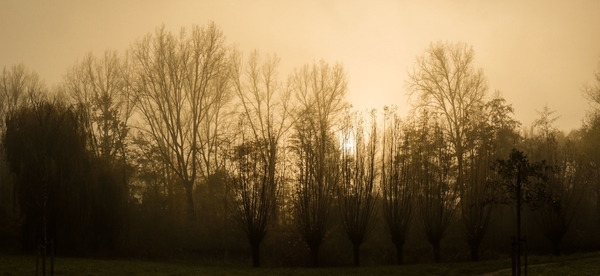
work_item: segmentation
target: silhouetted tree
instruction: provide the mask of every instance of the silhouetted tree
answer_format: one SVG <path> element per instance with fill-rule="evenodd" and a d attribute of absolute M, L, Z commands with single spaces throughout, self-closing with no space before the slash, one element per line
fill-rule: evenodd
<path fill-rule="evenodd" d="M 419 208 L 419 221 L 428 241 L 433 247 L 435 262 L 441 262 L 441 241 L 454 215 L 457 205 L 458 194 L 456 184 L 456 176 L 452 174 L 451 167 L 451 160 L 452 156 L 450 143 L 447 141 L 435 115 L 430 118 L 430 114 L 425 111 L 421 116 L 417 125 L 416 134 L 413 135 L 416 153 L 413 160 L 417 168 L 415 169 L 417 190 L 417 204 Z"/>
<path fill-rule="evenodd" d="M 443 122 L 440 126 L 446 139 L 452 146 L 451 154 L 454 158 L 450 161 L 456 164 L 455 168 L 456 186 L 460 194 L 460 199 L 468 201 L 461 204 L 461 212 L 467 231 L 470 246 L 472 250 L 478 250 L 479 236 L 483 237 L 485 230 L 481 226 L 486 223 L 488 210 L 472 209 L 484 200 L 485 186 L 479 181 L 466 181 L 465 163 L 466 155 L 474 150 L 467 147 L 476 145 L 469 142 L 474 129 L 478 126 L 478 118 L 483 111 L 484 105 L 483 97 L 487 91 L 487 83 L 482 70 L 474 68 L 474 50 L 463 43 L 438 43 L 430 45 L 425 54 L 418 57 L 413 72 L 409 74 L 409 79 L 407 83 L 409 94 L 418 96 L 417 108 L 426 108 L 432 113 L 438 115 Z M 477 259 L 478 254 L 472 252 L 473 260 Z M 473 237 L 474 231 L 478 232 Z"/>
<path fill-rule="evenodd" d="M 412 141 L 409 135 L 410 131 L 406 129 L 411 126 L 403 126 L 401 121 L 394 111 L 386 107 L 384 110 L 384 121 L 382 143 L 381 165 L 382 169 L 381 174 L 381 183 L 383 207 L 383 213 L 391 239 L 396 248 L 397 258 L 397 264 L 403 264 L 403 249 L 415 209 L 415 189 L 416 163 L 412 158 Z"/>
<path fill-rule="evenodd" d="M 6 129 L 6 122 L 7 116 L 19 109 L 28 106 L 32 100 L 37 99 L 46 92 L 46 89 L 36 73 L 26 68 L 23 64 L 4 67 L 0 73 L 0 136 L 3 136 Z M 0 139 L 0 224 L 4 226 L 0 232 L 9 233 L 15 231 L 19 222 L 17 191 L 15 187 L 14 178 L 10 171 L 8 161 Z"/>
<path fill-rule="evenodd" d="M 96 156 L 101 157 L 112 163 L 125 160 L 125 139 L 128 133 L 128 121 L 132 113 L 134 97 L 131 84 L 130 66 L 128 66 L 126 58 L 119 57 L 116 51 L 106 51 L 102 57 L 98 58 L 90 53 L 72 67 L 64 78 L 66 92 L 69 96 L 71 101 L 78 107 L 85 116 L 88 125 L 87 127 L 92 135 L 89 144 Z"/>
<path fill-rule="evenodd" d="M 584 169 L 588 172 L 588 190 L 595 200 L 597 225 L 600 225 L 600 141 L 600 113 L 596 112 L 590 112 L 584 121 L 581 130 L 582 148 Z"/>
<path fill-rule="evenodd" d="M 122 222 L 119 215 L 123 210 L 124 205 L 122 185 L 104 162 L 93 157 L 88 150 L 86 137 L 89 133 L 81 119 L 81 114 L 59 102 L 49 102 L 45 100 L 36 100 L 31 107 L 21 108 L 10 114 L 7 120 L 7 130 L 3 138 L 3 142 L 12 173 L 15 175 L 20 210 L 23 220 L 21 236 L 25 250 L 33 250 L 38 243 L 45 253 L 51 240 L 61 250 L 67 253 L 102 252 L 112 252 L 116 247 L 121 230 Z"/>
<path fill-rule="evenodd" d="M 149 137 L 159 150 L 162 159 L 174 173 L 178 175 L 186 193 L 187 210 L 188 218 L 195 219 L 193 191 L 198 175 L 206 177 L 217 170 L 213 162 L 218 151 L 215 136 L 219 129 L 212 123 L 219 121 L 220 110 L 227 99 L 230 68 L 224 36 L 215 24 L 211 23 L 205 28 L 195 26 L 188 32 L 183 28 L 178 36 L 166 31 L 164 27 L 157 29 L 154 35 L 149 34 L 134 45 L 131 51 L 133 60 L 135 81 L 133 82 L 137 108 L 145 123 L 140 129 Z"/>
<path fill-rule="evenodd" d="M 592 106 L 592 109 L 585 116 L 581 130 L 583 159 L 584 158 L 585 162 L 583 162 L 585 169 L 589 171 L 588 186 L 595 198 L 597 224 L 600 225 L 600 143 L 597 142 L 600 141 L 600 63 L 598 63 L 598 68 L 594 73 L 595 82 L 591 84 L 584 84 L 583 89 L 583 94 Z"/>
<path fill-rule="evenodd" d="M 235 147 L 232 154 L 231 183 L 232 192 L 230 196 L 232 197 L 229 201 L 229 207 L 232 211 L 232 216 L 239 224 L 244 231 L 249 241 L 252 248 L 253 267 L 260 267 L 260 245 L 267 233 L 274 219 L 276 208 L 278 193 L 277 180 L 269 180 L 268 169 L 268 163 L 264 163 L 262 156 L 265 145 L 260 145 L 262 141 L 247 141 Z"/>
<path fill-rule="evenodd" d="M 378 172 L 376 156 L 378 149 L 378 133 L 374 111 L 372 111 L 368 123 L 358 114 L 348 114 L 343 125 L 341 132 L 340 178 L 337 187 L 337 196 L 342 222 L 347 235 L 353 245 L 354 266 L 360 266 L 360 246 L 369 235 L 373 228 L 376 217 L 377 198 L 378 196 L 375 182 Z"/>
<path fill-rule="evenodd" d="M 296 69 L 290 78 L 290 88 L 298 105 L 294 115 L 293 149 L 296 155 L 297 179 L 296 193 L 294 199 L 295 212 L 298 228 L 311 253 L 313 266 L 319 266 L 318 257 L 319 248 L 326 235 L 330 221 L 330 211 L 336 184 L 339 180 L 338 165 L 338 141 L 333 132 L 333 127 L 341 112 L 346 107 L 345 98 L 347 87 L 347 77 L 341 65 L 330 66 L 322 60 L 319 64 L 306 65 L 300 69 Z"/>
<path fill-rule="evenodd" d="M 560 244 L 564 236 L 570 228 L 572 222 L 578 212 L 581 200 L 585 192 L 583 188 L 588 177 L 585 171 L 577 148 L 573 141 L 569 140 L 563 147 L 559 163 L 555 164 L 553 169 L 548 175 L 548 179 L 543 202 L 541 204 L 536 216 L 538 223 L 542 228 L 546 237 L 552 244 L 552 253 L 557 256 L 560 255 Z"/>
<path fill-rule="evenodd" d="M 118 55 L 116 51 L 105 51 L 103 56 L 99 58 L 89 53 L 72 67 L 64 77 L 64 89 L 70 101 L 78 110 L 80 121 L 87 129 L 87 145 L 96 160 L 95 161 L 101 169 L 101 175 L 98 179 L 100 187 L 113 187 L 109 189 L 102 189 L 100 197 L 105 196 L 106 200 L 113 199 L 118 200 L 103 205 L 102 210 L 98 213 L 104 223 L 97 225 L 97 229 L 103 229 L 109 232 L 114 231 L 108 228 L 114 227 L 121 228 L 128 219 L 129 183 L 134 170 L 128 156 L 128 141 L 129 127 L 128 122 L 133 112 L 134 98 L 133 88 L 131 84 L 131 66 L 129 66 L 127 56 L 122 57 Z M 119 217 L 114 215 L 113 208 L 118 210 Z M 110 243 L 115 244 L 116 240 Z"/>
<path fill-rule="evenodd" d="M 416 64 L 413 72 L 409 74 L 407 85 L 410 95 L 418 95 L 417 107 L 426 107 L 430 113 L 438 114 L 441 120 L 446 122 L 441 126 L 448 140 L 453 146 L 453 154 L 456 160 L 458 172 L 457 179 L 459 187 L 463 190 L 462 176 L 463 162 L 466 138 L 471 121 L 475 119 L 473 115 L 477 114 L 483 103 L 483 98 L 487 90 L 487 84 L 482 70 L 473 68 L 474 52 L 472 48 L 463 43 L 439 43 L 430 45 L 425 54 L 417 58 Z"/>
<path fill-rule="evenodd" d="M 508 151 L 517 141 L 519 136 L 516 131 L 519 123 L 509 115 L 513 112 L 511 106 L 506 104 L 503 98 L 496 94 L 490 101 L 486 103 L 478 113 L 470 115 L 474 118 L 469 124 L 465 142 L 464 169 L 464 183 L 460 200 L 460 214 L 464 225 L 466 239 L 471 252 L 471 259 L 476 262 L 479 258 L 479 248 L 487 230 L 494 206 L 492 190 L 488 183 L 492 175 L 491 166 L 495 159 L 508 156 Z"/>
<path fill-rule="evenodd" d="M 498 159 L 493 163 L 492 167 L 497 175 L 496 182 L 493 184 L 496 191 L 495 197 L 498 202 L 508 204 L 515 204 L 517 211 L 517 261 L 518 275 L 520 275 L 521 234 L 521 211 L 523 203 L 533 206 L 539 204 L 544 195 L 544 188 L 547 177 L 548 170 L 552 168 L 546 166 L 545 161 L 531 163 L 522 151 L 513 148 L 509 158 L 507 159 Z"/>
<path fill-rule="evenodd" d="M 540 113 L 540 117 L 534 121 L 530 135 L 525 139 L 525 148 L 534 161 L 543 161 L 552 169 L 547 171 L 547 179 L 535 215 L 536 221 L 543 231 L 546 237 L 552 244 L 552 253 L 556 255 L 560 254 L 559 246 L 563 236 L 567 233 L 579 207 L 584 191 L 585 179 L 589 178 L 584 170 L 582 161 L 578 146 L 573 139 L 577 137 L 567 138 L 566 142 L 560 144 L 559 139 L 565 136 L 552 125 L 559 117 L 553 116 L 554 112 L 546 106 Z"/>
<path fill-rule="evenodd" d="M 237 61 L 234 80 L 235 90 L 242 107 L 240 122 L 237 131 L 241 141 L 234 148 L 232 159 L 232 198 L 230 205 L 233 217 L 239 222 L 247 237 L 252 247 L 253 263 L 254 268 L 260 266 L 260 245 L 274 221 L 280 191 L 282 166 L 279 161 L 279 152 L 281 148 L 281 140 L 290 125 L 287 121 L 290 93 L 282 88 L 277 76 L 277 68 L 279 60 L 276 56 L 268 57 L 262 64 L 258 52 L 253 52 L 248 59 L 247 66 L 242 66 L 240 57 Z"/>

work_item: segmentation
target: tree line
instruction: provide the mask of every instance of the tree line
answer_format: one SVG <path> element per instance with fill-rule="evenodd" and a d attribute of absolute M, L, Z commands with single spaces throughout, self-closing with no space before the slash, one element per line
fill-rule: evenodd
<path fill-rule="evenodd" d="M 552 124 L 559 118 L 546 105 L 530 127 L 523 127 L 513 115 L 513 108 L 498 92 L 490 93 L 483 70 L 474 66 L 475 51 L 465 43 L 433 42 L 416 60 L 405 84 L 413 108 L 406 117 L 399 116 L 392 105 L 380 111 L 355 111 L 347 101 L 348 77 L 343 65 L 319 61 L 295 68 L 284 81 L 278 72 L 279 57 L 252 52 L 247 56 L 227 43 L 224 33 L 213 23 L 172 33 L 161 27 L 134 42 L 125 52 L 107 51 L 101 55 L 88 54 L 69 68 L 60 84 L 49 90 L 34 72 L 20 65 L 4 68 L 0 77 L 1 152 L 0 215 L 2 246 L 7 249 L 54 251 L 66 255 L 128 255 L 145 257 L 188 256 L 236 258 L 250 252 L 254 267 L 264 263 L 261 252 L 285 265 L 308 264 L 319 266 L 324 256 L 348 248 L 354 265 L 361 265 L 361 246 L 374 240 L 386 250 L 369 249 L 370 255 L 384 257 L 393 248 L 393 262 L 403 264 L 405 247 L 416 239 L 426 240 L 436 263 L 443 260 L 442 240 L 454 231 L 450 245 L 464 244 L 471 260 L 478 261 L 491 225 L 507 225 L 513 234 L 513 206 L 525 212 L 526 220 L 536 222 L 528 231 L 540 233 L 550 242 L 553 254 L 560 254 L 561 243 L 568 232 L 594 233 L 600 223 L 599 118 L 596 108 L 591 109 L 580 128 L 565 135 Z M 597 108 L 600 91 L 600 70 L 593 85 L 584 85 L 584 94 Z M 597 223 L 588 230 L 577 217 L 596 216 Z M 490 243 L 485 251 L 504 252 L 507 248 Z M 320 253 L 323 246 L 329 246 L 328 253 Z M 329 256 L 325 264 L 336 263 Z"/>

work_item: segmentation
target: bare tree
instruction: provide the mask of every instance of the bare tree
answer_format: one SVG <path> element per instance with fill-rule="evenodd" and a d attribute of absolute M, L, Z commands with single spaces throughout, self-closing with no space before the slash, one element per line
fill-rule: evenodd
<path fill-rule="evenodd" d="M 206 177 L 210 174 L 207 168 L 212 168 L 211 164 L 217 151 L 215 137 L 216 127 L 209 128 L 212 122 L 218 122 L 221 108 L 228 92 L 228 80 L 230 72 L 230 64 L 224 36 L 215 24 L 211 23 L 206 27 L 194 26 L 189 32 L 183 27 L 178 35 L 166 31 L 164 27 L 157 29 L 154 35 L 149 34 L 134 45 L 132 51 L 135 68 L 134 88 L 136 93 L 137 107 L 146 124 L 139 129 L 147 134 L 157 146 L 165 163 L 177 174 L 185 190 L 187 201 L 187 211 L 189 219 L 194 219 L 195 213 L 193 191 L 198 175 Z"/>
<path fill-rule="evenodd" d="M 403 128 L 402 120 L 397 116 L 393 110 L 385 107 L 383 137 L 382 136 L 381 175 L 381 184 L 383 204 L 383 213 L 392 241 L 396 247 L 397 259 L 398 264 L 403 264 L 403 249 L 415 210 L 414 206 L 415 184 L 415 164 L 411 157 L 411 138 L 407 136 L 410 132 Z"/>
<path fill-rule="evenodd" d="M 0 116 L 3 120 L 0 120 L 0 133 L 4 131 L 4 123 L 6 115 L 27 104 L 30 100 L 39 98 L 42 94 L 46 92 L 46 89 L 36 73 L 27 69 L 22 63 L 18 65 L 14 65 L 8 68 L 4 67 L 0 75 Z"/>
<path fill-rule="evenodd" d="M 318 255 L 320 246 L 326 235 L 330 221 L 329 215 L 335 186 L 338 180 L 337 156 L 338 142 L 333 132 L 333 126 L 346 106 L 345 99 L 347 88 L 347 77 L 341 65 L 330 66 L 322 60 L 319 64 L 306 65 L 300 69 L 295 70 L 289 80 L 289 86 L 298 104 L 294 120 L 293 148 L 296 155 L 297 183 L 294 202 L 297 225 L 304 240 L 310 249 L 313 266 L 319 266 Z"/>
<path fill-rule="evenodd" d="M 465 234 L 471 253 L 471 258 L 474 262 L 479 260 L 479 248 L 487 230 L 494 206 L 492 190 L 488 182 L 493 173 L 491 169 L 492 162 L 498 158 L 505 158 L 518 139 L 516 129 L 519 123 L 511 117 L 512 106 L 506 104 L 497 92 L 492 99 L 486 103 L 478 113 L 473 115 L 474 119 L 470 121 L 465 143 L 466 147 L 464 159 L 464 188 L 461 192 L 460 205 L 460 214 L 464 225 Z"/>
<path fill-rule="evenodd" d="M 463 43 L 438 43 L 429 46 L 424 55 L 417 58 L 414 70 L 409 76 L 407 83 L 409 94 L 419 96 L 417 107 L 427 107 L 430 112 L 437 114 L 445 121 L 444 132 L 454 149 L 454 154 L 458 168 L 458 182 L 461 186 L 463 156 L 467 131 L 472 114 L 478 110 L 483 103 L 483 98 L 487 90 L 487 84 L 482 70 L 473 68 L 474 52 L 472 48 Z"/>
<path fill-rule="evenodd" d="M 595 73 L 594 77 L 596 82 L 592 84 L 584 84 L 583 89 L 583 93 L 590 103 L 595 104 L 597 109 L 599 104 L 600 106 L 600 63 L 598 63 L 598 69 Z"/>
<path fill-rule="evenodd" d="M 418 126 L 417 133 L 414 138 L 418 139 L 415 143 L 415 155 L 413 161 L 418 166 L 416 170 L 417 196 L 419 211 L 419 221 L 428 241 L 433 247 L 435 262 L 441 262 L 441 248 L 440 243 L 454 215 L 457 205 L 458 194 L 456 184 L 456 177 L 452 174 L 450 161 L 452 156 L 451 151 L 450 144 L 446 139 L 443 132 L 435 115 L 430 118 L 428 113 L 424 112 L 421 116 Z"/>
<path fill-rule="evenodd" d="M 66 91 L 71 99 L 85 115 L 89 130 L 92 135 L 89 139 L 94 153 L 110 162 L 115 162 L 119 156 L 121 160 L 125 160 L 125 139 L 128 133 L 128 121 L 132 114 L 133 108 L 132 88 L 130 84 L 130 78 L 127 60 L 118 56 L 117 51 L 105 51 L 101 59 L 89 53 L 72 67 L 64 78 Z"/>
<path fill-rule="evenodd" d="M 337 187 L 337 197 L 343 225 L 347 235 L 353 245 L 354 266 L 360 266 L 360 246 L 369 235 L 374 226 L 378 195 L 375 181 L 378 173 L 376 156 L 378 149 L 378 134 L 376 118 L 374 109 L 370 114 L 369 122 L 365 123 L 361 115 L 356 113 L 348 114 L 341 131 L 342 137 L 341 145 L 340 178 Z"/>
<path fill-rule="evenodd" d="M 230 181 L 232 190 L 228 206 L 232 211 L 233 218 L 237 221 L 245 233 L 252 248 L 252 258 L 254 267 L 260 267 L 260 245 L 267 233 L 274 219 L 276 208 L 278 193 L 278 183 L 275 179 L 275 175 L 269 175 L 269 164 L 262 157 L 266 141 L 260 141 L 246 140 L 241 137 L 242 142 L 233 148 L 231 159 L 232 160 Z M 268 178 L 273 176 L 273 180 Z"/>
<path fill-rule="evenodd" d="M 281 148 L 281 140 L 290 125 L 287 121 L 290 95 L 289 91 L 284 90 L 277 78 L 277 67 L 280 60 L 275 56 L 267 57 L 262 64 L 258 52 L 253 52 L 248 59 L 247 66 L 242 66 L 240 57 L 236 61 L 234 84 L 235 90 L 242 107 L 240 123 L 237 130 L 241 137 L 240 144 L 235 147 L 233 155 L 232 198 L 230 205 L 234 217 L 240 224 L 252 246 L 253 266 L 260 267 L 260 245 L 274 221 L 280 189 L 282 168 L 278 159 Z"/>
<path fill-rule="evenodd" d="M 467 236 L 472 235 L 476 228 L 481 228 L 482 224 L 487 224 L 487 210 L 477 211 L 472 208 L 484 200 L 485 191 L 481 182 L 472 178 L 466 182 L 465 167 L 466 154 L 474 150 L 467 147 L 476 145 L 476 143 L 468 143 L 478 126 L 478 120 L 484 108 L 483 98 L 487 90 L 487 83 L 482 70 L 474 68 L 474 50 L 463 43 L 438 43 L 430 45 L 425 54 L 418 57 L 413 72 L 409 74 L 409 79 L 407 83 L 409 94 L 418 96 L 416 108 L 426 108 L 432 113 L 440 117 L 444 121 L 441 125 L 445 138 L 452 146 L 452 161 L 456 166 L 456 186 L 459 192 L 460 200 L 466 200 L 461 205 L 462 217 L 467 228 Z M 468 237 L 471 250 L 478 250 L 478 242 L 485 232 L 479 231 L 476 236 Z M 473 260 L 477 259 L 477 253 L 472 253 Z M 473 176 L 474 171 L 468 172 Z M 474 215 L 473 211 L 479 213 Z M 478 221 L 474 222 L 475 217 Z"/>
<path fill-rule="evenodd" d="M 534 161 L 542 161 L 551 168 L 547 171 L 545 184 L 536 203 L 537 210 L 534 214 L 538 224 L 542 229 L 546 237 L 552 244 L 552 252 L 555 256 L 560 254 L 560 243 L 563 237 L 568 231 L 572 222 L 575 217 L 584 193 L 585 179 L 589 178 L 584 170 L 582 156 L 579 151 L 579 145 L 572 138 L 567 138 L 565 143 L 559 143 L 559 138 L 565 136 L 552 125 L 560 117 L 552 115 L 556 112 L 545 106 L 540 113 L 540 117 L 534 122 L 530 136 L 526 137 L 525 146 L 527 151 Z"/>

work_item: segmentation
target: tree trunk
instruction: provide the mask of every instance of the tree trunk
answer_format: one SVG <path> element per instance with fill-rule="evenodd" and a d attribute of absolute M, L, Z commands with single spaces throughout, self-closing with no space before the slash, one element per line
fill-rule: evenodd
<path fill-rule="evenodd" d="M 319 251 L 320 243 L 315 243 L 309 246 L 311 256 L 312 266 L 315 267 L 319 267 Z"/>
<path fill-rule="evenodd" d="M 252 244 L 251 242 L 252 249 L 252 253 L 253 267 L 260 267 L 260 253 L 259 246 L 260 248 L 260 243 L 253 242 Z"/>
<path fill-rule="evenodd" d="M 479 261 L 479 248 L 481 243 L 481 239 L 475 239 L 469 241 L 469 245 L 471 253 L 471 257 L 472 261 L 476 262 Z"/>
<path fill-rule="evenodd" d="M 360 265 L 360 243 L 353 243 L 353 249 L 354 265 L 355 267 L 359 267 Z"/>
<path fill-rule="evenodd" d="M 396 242 L 395 244 L 396 248 L 397 258 L 397 263 L 398 265 L 402 265 L 403 263 L 403 247 L 404 243 L 402 242 Z"/>
<path fill-rule="evenodd" d="M 438 240 L 431 243 L 433 247 L 434 254 L 434 258 L 436 263 L 440 263 L 441 261 L 441 256 L 440 241 Z"/>
<path fill-rule="evenodd" d="M 560 244 L 560 240 L 556 239 L 552 241 L 552 254 L 555 256 L 559 256 L 560 254 L 560 250 L 559 246 Z"/>
<path fill-rule="evenodd" d="M 190 221 L 194 221 L 196 217 L 194 205 L 193 194 L 193 181 L 187 180 L 183 181 L 184 185 L 184 189 L 186 194 L 187 200 L 187 214 L 188 218 Z"/>

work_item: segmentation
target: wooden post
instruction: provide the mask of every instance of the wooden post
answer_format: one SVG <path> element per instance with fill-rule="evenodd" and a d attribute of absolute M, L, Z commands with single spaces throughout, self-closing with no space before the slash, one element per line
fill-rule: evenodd
<path fill-rule="evenodd" d="M 516 236 L 512 236 L 511 239 L 511 264 L 512 276 L 516 276 Z"/>
<path fill-rule="evenodd" d="M 37 276 L 39 271 L 39 263 L 40 251 L 40 247 L 38 246 L 37 254 L 36 259 L 36 273 L 35 275 Z"/>
<path fill-rule="evenodd" d="M 524 236 L 523 240 L 524 246 L 524 275 L 527 276 L 528 265 L 527 258 L 527 253 L 528 255 L 527 248 L 527 236 Z"/>
<path fill-rule="evenodd" d="M 54 276 L 54 244 L 52 239 L 50 242 L 51 259 L 51 276 Z"/>

